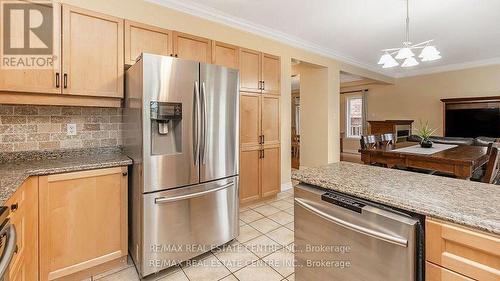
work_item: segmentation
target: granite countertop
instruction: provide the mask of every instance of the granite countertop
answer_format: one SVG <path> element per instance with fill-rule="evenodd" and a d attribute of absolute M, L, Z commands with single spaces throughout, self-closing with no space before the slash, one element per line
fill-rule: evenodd
<path fill-rule="evenodd" d="M 366 165 L 344 162 L 340 162 L 317 168 L 307 168 L 303 170 L 293 172 L 291 176 L 294 180 L 343 193 L 363 199 L 410 211 L 416 213 L 493 233 L 500 234 L 500 187 L 495 185 L 430 175 Z"/>
<path fill-rule="evenodd" d="M 123 154 L 119 148 L 102 148 L 98 149 L 62 150 L 47 152 L 40 152 L 4 153 L 0 153 L 0 205 L 4 204 L 29 176 L 34 176 L 45 175 L 69 172 L 111 167 L 124 166 L 132 164 L 132 160 Z"/>

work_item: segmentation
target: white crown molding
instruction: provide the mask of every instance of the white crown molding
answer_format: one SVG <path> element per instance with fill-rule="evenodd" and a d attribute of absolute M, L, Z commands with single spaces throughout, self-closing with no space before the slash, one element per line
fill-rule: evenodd
<path fill-rule="evenodd" d="M 295 47 L 314 53 L 337 60 L 341 62 L 345 63 L 381 74 L 386 76 L 395 77 L 394 75 L 385 73 L 382 69 L 366 63 L 361 62 L 349 56 L 307 41 L 303 40 L 299 38 L 243 19 L 237 18 L 210 7 L 184 0 L 145 0 L 147 1 L 179 11 L 195 16 L 199 17 L 238 29 L 274 40 Z"/>
<path fill-rule="evenodd" d="M 498 58 L 493 58 L 489 59 L 473 61 L 461 63 L 444 65 L 442 66 L 431 67 L 422 69 L 409 70 L 406 72 L 393 74 L 395 78 L 402 78 L 407 77 L 424 75 L 444 72 L 460 70 L 479 67 L 492 65 L 496 65 L 500 64 L 500 57 L 496 57 Z"/>
<path fill-rule="evenodd" d="M 495 58 L 483 60 L 467 62 L 413 70 L 409 70 L 402 72 L 392 72 L 384 70 L 379 67 L 359 61 L 352 57 L 338 52 L 334 50 L 312 43 L 291 35 L 248 21 L 227 14 L 213 8 L 186 0 L 144 0 L 153 3 L 182 12 L 241 30 L 261 36 L 295 47 L 337 60 L 341 62 L 393 78 L 399 78 L 437 73 L 477 67 L 498 64 L 500 64 L 500 58 Z"/>

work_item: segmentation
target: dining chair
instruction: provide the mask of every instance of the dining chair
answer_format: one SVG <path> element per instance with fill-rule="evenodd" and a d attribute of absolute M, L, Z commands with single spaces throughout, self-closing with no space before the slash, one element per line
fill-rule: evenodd
<path fill-rule="evenodd" d="M 470 180 L 473 181 L 492 183 L 500 184 L 499 173 L 500 173 L 499 169 L 500 167 L 499 159 L 500 143 L 489 143 L 487 149 L 488 161 L 481 167 L 476 170 L 473 174 Z"/>
<path fill-rule="evenodd" d="M 377 137 L 374 135 L 368 135 L 364 136 L 361 136 L 360 141 L 361 150 L 362 149 L 367 149 L 376 147 L 378 142 Z"/>
<path fill-rule="evenodd" d="M 489 158 L 488 162 L 486 166 L 486 170 L 483 179 L 482 177 L 482 182 L 487 183 L 491 183 L 495 184 L 497 183 L 500 171 L 500 150 L 497 146 L 492 146 L 489 154 Z"/>
<path fill-rule="evenodd" d="M 389 144 L 393 145 L 395 142 L 395 137 L 393 133 L 386 133 L 381 135 L 381 144 L 384 145 L 389 145 Z"/>

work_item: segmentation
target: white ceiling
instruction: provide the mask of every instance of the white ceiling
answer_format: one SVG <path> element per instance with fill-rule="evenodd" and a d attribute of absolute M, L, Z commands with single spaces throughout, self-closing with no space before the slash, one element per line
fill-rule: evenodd
<path fill-rule="evenodd" d="M 386 70 L 376 64 L 381 54 L 380 49 L 399 47 L 404 39 L 405 0 L 220 0 L 148 0 L 179 10 L 279 40 L 289 44 L 335 58 L 351 64 L 396 77 L 449 70 L 491 64 L 500 64 L 500 0 L 410 0 L 410 17 L 411 41 L 416 43 L 435 38 L 435 44 L 442 54 L 441 60 L 421 64 L 409 69 L 395 68 Z"/>
<path fill-rule="evenodd" d="M 359 81 L 363 80 L 364 78 L 360 76 L 348 73 L 341 71 L 340 74 L 340 83 L 352 82 Z"/>

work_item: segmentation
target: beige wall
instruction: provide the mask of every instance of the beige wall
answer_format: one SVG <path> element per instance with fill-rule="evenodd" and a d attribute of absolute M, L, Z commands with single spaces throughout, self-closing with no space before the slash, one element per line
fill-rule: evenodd
<path fill-rule="evenodd" d="M 281 155 L 282 183 L 289 183 L 291 170 L 290 147 L 290 129 L 291 57 L 297 59 L 326 67 L 326 71 L 322 76 L 328 80 L 327 85 L 323 90 L 322 97 L 327 97 L 329 122 L 323 124 L 321 129 L 327 132 L 324 137 L 328 139 L 328 162 L 339 161 L 339 151 L 338 142 L 333 142 L 333 139 L 338 139 L 339 134 L 338 127 L 338 114 L 339 76 L 340 64 L 335 60 L 283 44 L 279 42 L 233 28 L 214 22 L 166 8 L 157 5 L 152 3 L 139 0 L 61 0 L 61 2 L 120 17 L 196 35 L 277 55 L 281 57 L 281 91 L 282 95 L 281 104 L 281 129 L 282 151 Z M 343 65 L 353 72 L 358 71 L 367 77 L 380 80 L 392 80 L 379 74 L 349 66 Z M 331 120 L 335 120 L 332 125 Z"/>
<path fill-rule="evenodd" d="M 292 74 L 296 74 L 300 75 L 300 91 L 301 95 L 300 106 L 301 116 L 300 125 L 301 129 L 300 136 L 300 167 L 313 167 L 339 161 L 339 144 L 337 140 L 339 135 L 339 109 L 339 95 L 331 95 L 329 91 L 339 92 L 339 71 L 316 65 L 306 63 L 302 63 L 292 67 Z"/>
<path fill-rule="evenodd" d="M 431 126 L 438 129 L 436 134 L 442 135 L 443 131 L 443 121 L 442 104 L 439 99 L 448 98 L 492 96 L 500 96 L 500 65 L 475 68 L 396 79 L 394 85 L 366 85 L 359 87 L 342 88 L 343 91 L 364 88 L 369 88 L 368 101 L 368 120 L 405 119 L 410 119 L 415 120 L 414 127 L 418 124 L 418 120 L 428 120 Z M 345 117 L 343 114 L 340 122 L 345 122 Z"/>

